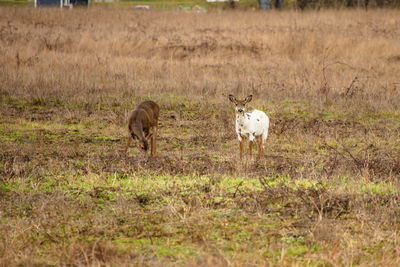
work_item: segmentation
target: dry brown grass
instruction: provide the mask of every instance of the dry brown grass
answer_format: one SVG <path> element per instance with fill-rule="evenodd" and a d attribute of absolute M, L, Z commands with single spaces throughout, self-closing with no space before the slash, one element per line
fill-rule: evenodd
<path fill-rule="evenodd" d="M 308 99 L 318 102 L 336 102 L 370 108 L 374 110 L 398 109 L 399 100 L 399 26 L 398 11 L 394 10 L 300 12 L 211 12 L 205 14 L 157 11 L 148 12 L 120 9 L 54 10 L 41 10 L 1 8 L 1 77 L 2 93 L 25 98 L 51 99 L 62 102 L 98 102 L 103 95 L 127 92 L 143 95 L 173 94 L 192 95 L 198 98 L 209 96 L 221 101 L 222 94 L 230 92 L 242 94 L 252 91 L 260 102 L 267 104 L 285 99 Z"/>
<path fill-rule="evenodd" d="M 295 12 L 214 11 L 207 13 L 96 8 L 67 10 L 2 8 L 0 16 L 0 265 L 137 266 L 180 265 L 218 266 L 271 265 L 398 265 L 400 260 L 398 247 L 400 155 L 399 132 L 400 12 L 396 10 Z M 246 160 L 240 164 L 234 130 L 233 108 L 226 97 L 230 93 L 241 96 L 253 93 L 253 106 L 265 110 L 272 122 L 265 158 L 258 162 Z M 126 155 L 121 154 L 127 133 L 126 120 L 130 110 L 140 101 L 149 97 L 161 105 L 159 155 L 154 159 L 145 158 L 136 147 Z"/>

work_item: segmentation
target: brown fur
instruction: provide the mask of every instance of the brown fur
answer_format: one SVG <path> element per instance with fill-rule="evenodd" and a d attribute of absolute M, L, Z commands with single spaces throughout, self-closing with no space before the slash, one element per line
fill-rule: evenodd
<path fill-rule="evenodd" d="M 126 144 L 125 153 L 126 153 L 132 139 L 138 139 L 141 145 L 141 148 L 147 152 L 148 148 L 148 143 L 147 139 L 151 137 L 151 155 L 153 158 L 156 154 L 156 143 L 157 129 L 159 113 L 159 106 L 153 101 L 148 100 L 142 102 L 134 109 L 129 118 L 128 126 L 130 135 Z"/>

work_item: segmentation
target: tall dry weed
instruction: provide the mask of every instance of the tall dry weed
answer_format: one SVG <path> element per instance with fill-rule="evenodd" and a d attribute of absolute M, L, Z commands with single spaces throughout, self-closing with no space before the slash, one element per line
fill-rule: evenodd
<path fill-rule="evenodd" d="M 399 55 L 400 17 L 397 10 L 375 10 L 366 12 L 361 10 L 308 12 L 211 12 L 202 14 L 173 11 L 154 11 L 150 12 L 122 9 L 105 9 L 97 8 L 70 10 L 11 8 L 1 7 L 0 12 L 0 51 L 1 95 L 31 99 L 41 98 L 45 101 L 57 101 L 61 103 L 98 102 L 100 96 L 120 95 L 124 92 L 152 95 L 165 94 L 189 95 L 197 97 L 210 96 L 219 99 L 228 92 L 239 94 L 251 92 L 264 101 L 279 101 L 286 98 L 348 104 L 348 86 L 357 76 L 357 81 L 352 90 L 351 103 L 375 109 L 397 109 L 400 95 L 398 75 L 400 67 Z"/>

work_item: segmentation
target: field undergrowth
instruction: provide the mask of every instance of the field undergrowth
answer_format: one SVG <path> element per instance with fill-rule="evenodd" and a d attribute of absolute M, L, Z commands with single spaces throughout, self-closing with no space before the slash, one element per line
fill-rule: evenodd
<path fill-rule="evenodd" d="M 82 10 L 57 10 L 2 7 L 0 14 L 0 266 L 83 266 L 139 266 L 181 265 L 188 266 L 319 265 L 375 265 L 396 266 L 400 261 L 399 241 L 400 115 L 400 20 L 399 11 L 379 10 L 367 11 L 273 12 L 215 11 L 206 13 L 93 8 Z M 264 159 L 239 161 L 239 145 L 234 132 L 234 110 L 227 96 L 231 93 L 241 98 L 253 93 L 251 106 L 265 111 L 272 121 Z M 149 158 L 133 144 L 126 155 L 122 152 L 127 139 L 127 117 L 134 106 L 144 99 L 152 99 L 161 106 L 157 157 Z"/>

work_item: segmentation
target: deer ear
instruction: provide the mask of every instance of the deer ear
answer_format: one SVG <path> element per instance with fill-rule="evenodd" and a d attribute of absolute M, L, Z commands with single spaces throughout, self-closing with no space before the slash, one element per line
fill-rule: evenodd
<path fill-rule="evenodd" d="M 229 100 L 235 104 L 237 104 L 238 103 L 235 97 L 231 94 L 229 96 Z"/>
<path fill-rule="evenodd" d="M 248 95 L 250 96 L 246 97 L 245 102 L 246 103 L 250 102 L 252 99 L 252 95 Z"/>

